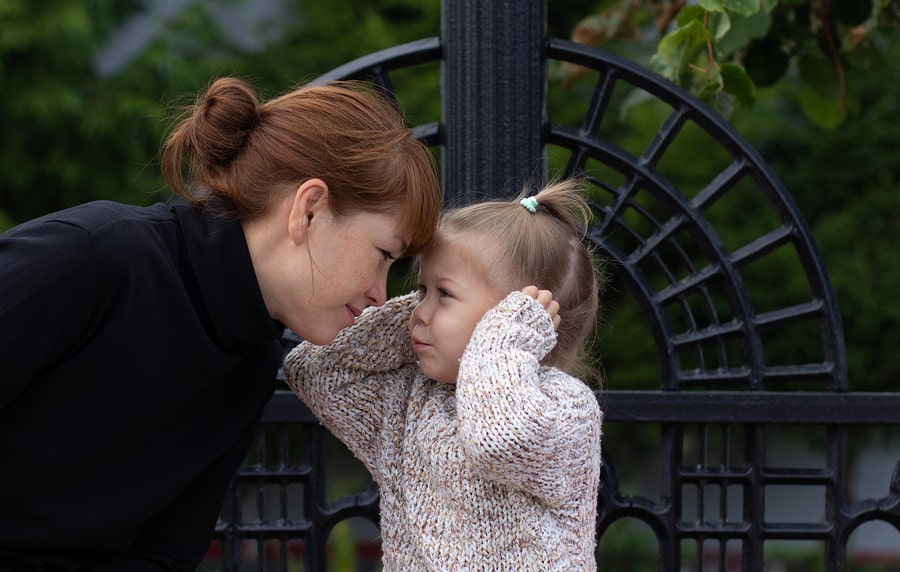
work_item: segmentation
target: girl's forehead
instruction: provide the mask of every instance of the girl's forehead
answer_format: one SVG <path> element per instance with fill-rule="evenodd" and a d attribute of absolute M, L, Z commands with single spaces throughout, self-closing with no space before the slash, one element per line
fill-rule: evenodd
<path fill-rule="evenodd" d="M 482 264 L 495 257 L 495 249 L 487 238 L 470 232 L 468 233 L 456 232 L 452 233 L 440 233 L 427 251 L 446 258 L 464 259 L 473 264 Z"/>
<path fill-rule="evenodd" d="M 465 268 L 471 266 L 477 266 L 480 262 L 478 254 L 457 241 L 441 241 L 433 244 L 425 251 L 420 256 L 420 269 L 427 271 L 447 271 L 453 268 Z"/>
<path fill-rule="evenodd" d="M 506 262 L 499 254 L 496 246 L 483 241 L 455 240 L 441 240 L 431 245 L 419 258 L 419 274 L 438 275 L 451 277 L 465 273 L 495 289 L 505 289 L 497 282 L 505 282 L 507 277 Z"/>

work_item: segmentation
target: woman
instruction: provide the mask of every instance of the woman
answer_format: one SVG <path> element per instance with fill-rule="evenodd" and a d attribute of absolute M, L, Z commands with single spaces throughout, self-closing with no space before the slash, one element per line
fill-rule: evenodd
<path fill-rule="evenodd" d="M 162 174 L 184 203 L 136 207 L 107 202 L 90 203 L 29 221 L 0 236 L 0 450 L 6 470 L 0 471 L 0 570 L 194 570 L 206 551 L 226 488 L 244 457 L 273 387 L 281 356 L 279 341 L 285 326 L 313 344 L 328 344 L 368 306 L 384 304 L 387 272 L 394 259 L 420 250 L 434 234 L 442 201 L 430 152 L 412 137 L 396 108 L 378 93 L 354 84 L 304 87 L 262 104 L 247 83 L 228 77 L 214 82 L 172 132 L 162 150 Z"/>

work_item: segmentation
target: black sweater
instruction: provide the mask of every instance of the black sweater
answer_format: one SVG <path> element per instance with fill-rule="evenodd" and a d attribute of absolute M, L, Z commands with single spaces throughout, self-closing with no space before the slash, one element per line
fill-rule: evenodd
<path fill-rule="evenodd" d="M 188 205 L 137 207 L 98 201 L 33 220 L 0 235 L 0 570 L 129 571 L 193 570 L 205 554 L 228 483 L 244 458 L 264 408 L 272 394 L 281 357 L 279 339 L 284 329 L 266 311 L 239 222 L 204 216 Z"/>

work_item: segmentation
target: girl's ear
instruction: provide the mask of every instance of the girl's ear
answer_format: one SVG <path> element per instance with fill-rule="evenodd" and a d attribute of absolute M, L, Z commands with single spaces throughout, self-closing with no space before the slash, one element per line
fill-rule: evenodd
<path fill-rule="evenodd" d="M 288 217 L 288 232 L 291 238 L 295 243 L 300 244 L 307 239 L 309 228 L 315 218 L 320 217 L 329 210 L 328 197 L 328 185 L 320 179 L 309 179 L 298 187 L 294 194 Z"/>

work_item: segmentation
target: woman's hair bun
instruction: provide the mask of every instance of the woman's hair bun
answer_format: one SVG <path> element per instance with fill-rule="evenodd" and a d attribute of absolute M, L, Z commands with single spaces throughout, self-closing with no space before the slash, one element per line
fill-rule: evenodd
<path fill-rule="evenodd" d="M 240 152 L 259 121 L 259 110 L 260 104 L 256 91 L 245 82 L 236 78 L 221 78 L 213 82 L 204 94 L 199 97 L 195 103 L 193 115 L 192 146 L 201 162 L 209 168 L 226 166 L 232 162 Z"/>

